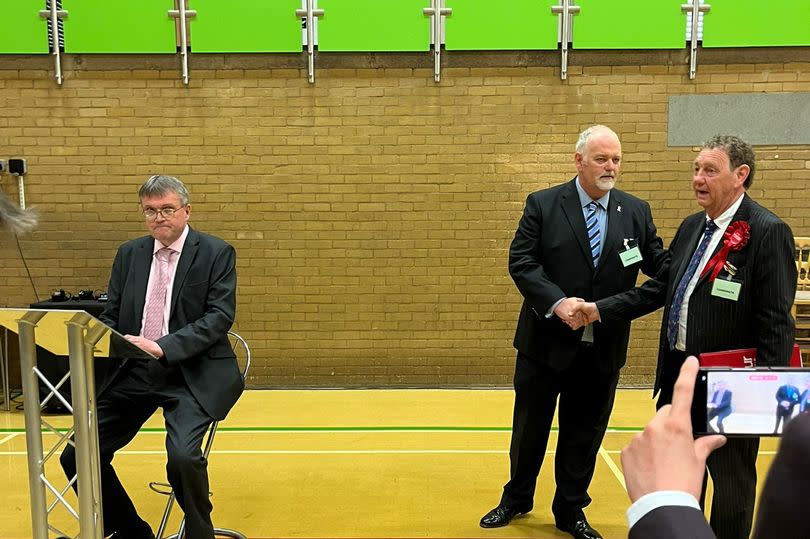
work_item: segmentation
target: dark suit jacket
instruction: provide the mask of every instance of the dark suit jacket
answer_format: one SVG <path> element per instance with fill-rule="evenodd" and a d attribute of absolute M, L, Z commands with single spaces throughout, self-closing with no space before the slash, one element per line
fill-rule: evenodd
<path fill-rule="evenodd" d="M 164 352 L 166 362 L 179 367 L 192 393 L 203 408 L 214 419 L 223 419 L 238 398 L 244 386 L 227 334 L 232 325 L 235 313 L 236 293 L 235 251 L 229 244 L 215 237 L 190 229 L 177 266 L 172 292 L 168 334 L 156 341 Z M 99 319 L 123 334 L 139 335 L 141 329 L 146 291 L 153 254 L 154 239 L 149 235 L 125 243 L 119 248 L 114 261 L 108 289 L 108 304 Z"/>
<path fill-rule="evenodd" d="M 653 510 L 640 519 L 629 531 L 628 539 L 717 539 L 701 511 L 690 507 L 682 506 L 664 506 Z"/>
<path fill-rule="evenodd" d="M 750 239 L 747 246 L 729 255 L 728 261 L 737 268 L 736 279 L 743 283 L 737 302 L 711 295 L 712 285 L 707 276 L 700 278 L 689 300 L 686 343 L 687 355 L 744 348 L 757 348 L 757 365 L 766 366 L 787 366 L 793 347 L 794 327 L 790 311 L 794 298 L 797 280 L 792 232 L 787 224 L 746 195 L 731 222 L 746 221 L 750 226 Z M 664 306 L 655 390 L 659 390 L 664 359 L 668 349 L 666 331 L 669 309 L 674 293 L 705 228 L 705 212 L 699 212 L 686 218 L 678 229 L 669 249 L 669 260 L 661 274 L 636 289 L 597 302 L 602 322 L 611 323 L 616 320 L 632 319 Z M 723 245 L 722 239 L 716 250 Z"/>
<path fill-rule="evenodd" d="M 807 517 L 807 490 L 810 483 L 810 414 L 803 414 L 789 423 L 783 435 L 780 447 L 770 467 L 759 501 L 759 505 L 752 539 L 810 538 L 810 521 Z M 666 506 L 655 509 L 643 517 L 629 532 L 629 539 L 714 539 L 714 534 L 700 511 L 685 507 Z"/>
<path fill-rule="evenodd" d="M 724 395 L 722 397 L 721 402 L 717 404 L 715 410 L 718 414 L 722 414 L 726 413 L 726 416 L 732 412 L 731 406 L 732 400 L 732 392 L 726 388 Z M 715 402 L 713 401 L 715 395 L 713 393 L 711 402 Z"/>
<path fill-rule="evenodd" d="M 573 331 L 554 315 L 546 319 L 545 314 L 555 302 L 564 297 L 577 297 L 592 301 L 634 288 L 639 270 L 653 276 L 663 263 L 666 255 L 652 219 L 650 207 L 646 202 L 615 188 L 611 191 L 607 212 L 607 227 L 598 266 L 594 269 L 582 208 L 574 180 L 531 194 L 527 199 L 523 215 L 510 248 L 509 271 L 524 299 L 513 344 L 518 351 L 556 370 L 562 370 L 571 363 L 579 347 L 583 330 Z M 624 319 L 594 326 L 595 351 L 599 356 L 599 368 L 604 372 L 616 372 L 625 362 L 629 336 L 630 323 Z M 644 260 L 624 268 L 618 255 L 626 238 L 639 247 Z"/>
<path fill-rule="evenodd" d="M 794 406 L 800 402 L 800 393 L 797 387 L 789 384 L 787 384 L 779 387 L 775 395 L 776 401 L 781 404 L 782 401 L 788 401 L 789 403 L 788 409 L 792 410 Z"/>

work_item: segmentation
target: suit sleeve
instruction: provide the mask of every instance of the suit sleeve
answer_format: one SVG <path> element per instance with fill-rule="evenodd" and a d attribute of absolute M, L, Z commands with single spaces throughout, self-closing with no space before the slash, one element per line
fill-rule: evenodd
<path fill-rule="evenodd" d="M 205 311 L 202 317 L 157 340 L 158 345 L 163 349 L 167 363 L 172 364 L 199 356 L 207 351 L 228 332 L 232 325 L 235 316 L 236 296 L 236 279 L 235 252 L 232 246 L 226 244 L 217 253 L 212 264 L 211 276 L 205 300 Z"/>
<path fill-rule="evenodd" d="M 783 222 L 779 221 L 765 229 L 762 241 L 762 247 L 755 263 L 754 287 L 757 292 L 755 296 L 754 312 L 757 322 L 756 326 L 759 333 L 757 337 L 757 364 L 764 366 L 787 366 L 792 351 L 794 340 L 794 327 L 791 309 L 795 296 L 797 273 L 794 257 L 795 244 L 791 229 Z"/>
<path fill-rule="evenodd" d="M 102 322 L 114 329 L 118 330 L 118 325 L 121 302 L 121 295 L 125 278 L 125 273 L 123 270 L 123 260 L 122 248 L 119 248 L 114 259 L 107 291 L 108 299 L 103 312 L 99 318 Z"/>
<path fill-rule="evenodd" d="M 677 243 L 681 235 L 683 224 L 678 230 L 670 245 L 670 249 L 656 255 L 655 263 L 644 269 L 644 273 L 651 276 L 645 283 L 632 289 L 600 300 L 596 302 L 602 322 L 609 322 L 631 320 L 650 313 L 665 305 L 672 258 L 672 249 Z"/>
<path fill-rule="evenodd" d="M 540 255 L 542 238 L 541 209 L 534 195 L 530 195 L 527 199 L 523 215 L 510 247 L 509 260 L 509 271 L 518 289 L 528 304 L 538 316 L 542 316 L 558 301 L 566 296 L 562 289 L 551 280 L 545 270 Z"/>
<path fill-rule="evenodd" d="M 678 506 L 663 506 L 652 511 L 639 520 L 629 531 L 629 539 L 716 539 L 715 535 L 711 529 L 702 512 L 692 507 Z"/>

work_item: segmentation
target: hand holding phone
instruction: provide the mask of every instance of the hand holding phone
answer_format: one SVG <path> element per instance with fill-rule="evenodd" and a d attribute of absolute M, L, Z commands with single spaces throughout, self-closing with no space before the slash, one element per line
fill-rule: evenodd
<path fill-rule="evenodd" d="M 641 433 L 637 435 L 621 453 L 621 460 L 629 498 L 634 502 L 640 497 L 655 491 L 670 490 L 688 492 L 698 499 L 701 491 L 706 459 L 711 452 L 725 443 L 725 436 L 709 436 L 695 439 L 692 433 L 691 410 L 698 364 L 696 357 L 690 357 L 684 362 L 674 389 L 672 403 L 661 408 Z"/>

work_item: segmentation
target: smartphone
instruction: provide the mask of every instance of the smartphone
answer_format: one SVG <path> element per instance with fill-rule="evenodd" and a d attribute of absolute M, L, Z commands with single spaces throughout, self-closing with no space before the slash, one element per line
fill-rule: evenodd
<path fill-rule="evenodd" d="M 697 376 L 692 408 L 693 431 L 697 435 L 721 433 L 727 436 L 780 436 L 788 422 L 801 413 L 810 413 L 810 368 L 701 368 Z"/>

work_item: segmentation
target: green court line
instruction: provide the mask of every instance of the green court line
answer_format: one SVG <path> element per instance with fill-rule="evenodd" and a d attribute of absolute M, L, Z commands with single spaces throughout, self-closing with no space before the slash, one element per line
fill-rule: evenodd
<path fill-rule="evenodd" d="M 217 431 L 224 432 L 337 432 L 419 432 L 510 432 L 512 427 L 478 427 L 472 426 L 468 427 L 458 426 L 337 426 L 333 427 L 325 426 L 313 426 L 311 427 L 219 427 Z M 607 432 L 640 432 L 644 428 L 636 427 L 609 427 Z M 0 434 L 7 433 L 24 433 L 26 429 L 14 428 L 0 428 Z M 143 428 L 138 432 L 166 432 L 166 428 Z M 68 428 L 60 428 L 58 432 L 66 432 Z M 552 427 L 551 431 L 558 431 L 558 427 Z M 42 432 L 49 432 L 44 428 Z"/>

